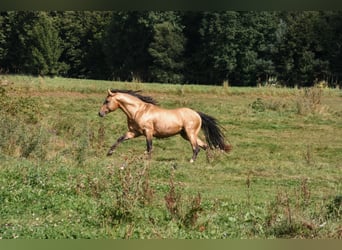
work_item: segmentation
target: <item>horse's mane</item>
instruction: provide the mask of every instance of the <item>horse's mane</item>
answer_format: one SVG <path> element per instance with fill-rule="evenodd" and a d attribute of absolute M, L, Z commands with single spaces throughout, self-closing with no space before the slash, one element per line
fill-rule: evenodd
<path fill-rule="evenodd" d="M 144 102 L 156 105 L 158 104 L 156 100 L 149 96 L 144 96 L 138 93 L 143 92 L 140 90 L 135 91 L 133 90 L 123 90 L 115 89 L 111 89 L 111 92 L 114 93 L 123 93 L 128 94 L 134 96 L 138 98 Z"/>

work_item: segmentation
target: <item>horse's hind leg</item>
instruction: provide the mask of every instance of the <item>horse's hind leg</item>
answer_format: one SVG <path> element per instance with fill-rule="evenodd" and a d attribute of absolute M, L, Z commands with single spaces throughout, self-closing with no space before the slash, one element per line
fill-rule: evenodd
<path fill-rule="evenodd" d="M 130 132 L 128 132 L 124 135 L 118 138 L 116 142 L 112 145 L 107 153 L 107 157 L 108 156 L 112 155 L 116 147 L 121 143 L 126 140 L 131 139 L 137 136 L 136 135 L 136 134 L 132 132 L 128 131 Z"/>
<path fill-rule="evenodd" d="M 204 145 L 204 143 L 200 140 L 197 137 L 194 133 L 187 132 L 183 130 L 181 133 L 180 133 L 183 138 L 189 141 L 192 147 L 193 153 L 193 155 L 189 162 L 193 163 L 195 161 L 200 150 L 200 148 L 198 147 L 203 147 Z M 199 146 L 198 142 L 199 140 L 201 143 Z"/>
<path fill-rule="evenodd" d="M 190 163 L 193 163 L 195 161 L 200 150 L 199 146 L 198 145 L 194 145 L 192 146 L 193 150 L 193 155 L 191 159 L 190 158 Z"/>
<path fill-rule="evenodd" d="M 197 143 L 199 146 L 201 148 L 205 150 L 208 148 L 208 145 L 201 140 L 202 139 L 197 138 Z"/>

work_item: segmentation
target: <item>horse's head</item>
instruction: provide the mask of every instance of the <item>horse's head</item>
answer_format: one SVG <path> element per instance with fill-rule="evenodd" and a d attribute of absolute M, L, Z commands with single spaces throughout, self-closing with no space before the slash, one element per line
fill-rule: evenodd
<path fill-rule="evenodd" d="M 101 108 L 100 109 L 99 113 L 98 113 L 100 117 L 104 117 L 107 114 L 111 112 L 116 110 L 119 106 L 119 104 L 116 99 L 115 97 L 115 93 L 112 93 L 111 90 L 108 89 L 108 95 L 105 100 Z"/>

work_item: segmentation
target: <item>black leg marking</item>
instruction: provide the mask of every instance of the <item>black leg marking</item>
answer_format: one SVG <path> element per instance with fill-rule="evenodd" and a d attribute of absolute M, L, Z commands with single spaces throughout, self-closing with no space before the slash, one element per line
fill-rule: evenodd
<path fill-rule="evenodd" d="M 146 139 L 147 148 L 147 152 L 150 159 L 151 158 L 152 148 L 152 139 Z"/>
<path fill-rule="evenodd" d="M 134 134 L 128 133 L 118 138 L 116 142 L 112 145 L 107 153 L 107 157 L 108 156 L 112 155 L 116 147 L 125 140 L 127 140 L 135 137 Z"/>
<path fill-rule="evenodd" d="M 195 161 L 200 150 L 199 146 L 196 146 L 193 150 L 193 155 L 190 161 L 191 163 Z"/>

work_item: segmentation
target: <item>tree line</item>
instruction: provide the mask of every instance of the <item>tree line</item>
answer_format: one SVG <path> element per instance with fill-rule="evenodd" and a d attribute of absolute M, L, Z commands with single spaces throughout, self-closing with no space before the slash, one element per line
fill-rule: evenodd
<path fill-rule="evenodd" d="M 239 11 L 106 11 L 8 11 L 0 13 L 0 73 L 23 74 L 129 81 L 194 84 L 221 84 L 225 82 L 237 86 L 248 86 L 275 81 L 288 86 L 311 86 L 315 81 L 326 80 L 330 85 L 339 84 L 342 78 L 342 11 L 277 11 L 273 12 Z"/>

